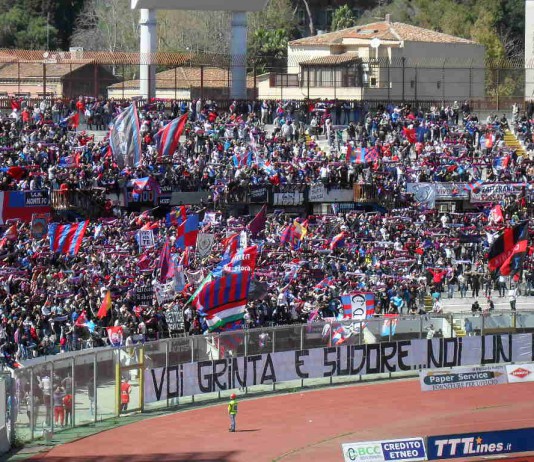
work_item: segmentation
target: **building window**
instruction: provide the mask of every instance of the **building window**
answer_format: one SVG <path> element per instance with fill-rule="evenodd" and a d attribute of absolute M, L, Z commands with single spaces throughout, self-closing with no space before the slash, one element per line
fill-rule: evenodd
<path fill-rule="evenodd" d="M 410 82 L 410 88 L 414 89 L 415 87 L 415 82 L 416 81 L 412 80 Z"/>
<path fill-rule="evenodd" d="M 437 81 L 437 89 L 440 89 L 441 87 L 441 81 Z"/>
<path fill-rule="evenodd" d="M 331 69 L 329 68 L 325 68 L 323 69 L 322 70 L 322 85 L 328 87 L 332 86 Z"/>

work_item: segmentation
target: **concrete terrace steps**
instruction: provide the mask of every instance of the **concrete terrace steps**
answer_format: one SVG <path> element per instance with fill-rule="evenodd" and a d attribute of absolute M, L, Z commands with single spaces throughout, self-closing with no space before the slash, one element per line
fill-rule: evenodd
<path fill-rule="evenodd" d="M 524 148 L 513 132 L 509 130 L 506 130 L 504 134 L 504 138 L 505 146 L 515 150 L 517 151 L 517 154 L 521 156 L 526 155 L 526 152 Z"/>
<path fill-rule="evenodd" d="M 457 337 L 461 337 L 466 336 L 466 332 L 462 326 L 461 325 L 461 320 L 459 319 L 454 319 L 454 321 L 452 327 L 455 333 L 456 338 Z"/>

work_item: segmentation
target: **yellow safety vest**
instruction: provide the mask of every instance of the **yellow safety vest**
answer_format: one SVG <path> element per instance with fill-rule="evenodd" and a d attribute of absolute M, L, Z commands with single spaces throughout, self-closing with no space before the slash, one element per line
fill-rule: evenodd
<path fill-rule="evenodd" d="M 233 415 L 237 414 L 237 410 L 238 406 L 237 401 L 233 400 L 231 400 L 228 406 L 228 410 L 229 414 L 233 414 Z"/>

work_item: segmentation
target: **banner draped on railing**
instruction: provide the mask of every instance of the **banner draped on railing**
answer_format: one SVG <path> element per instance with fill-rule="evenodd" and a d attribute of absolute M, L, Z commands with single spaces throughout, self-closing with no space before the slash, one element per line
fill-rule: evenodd
<path fill-rule="evenodd" d="M 426 369 L 475 365 L 498 364 L 513 362 L 532 361 L 534 343 L 532 334 L 505 334 L 480 337 L 437 338 L 430 340 L 421 339 L 358 345 L 347 345 L 270 353 L 234 358 L 195 362 L 148 369 L 145 370 L 145 402 L 149 403 L 174 398 L 287 381 L 350 375 L 365 375 L 404 372 Z"/>

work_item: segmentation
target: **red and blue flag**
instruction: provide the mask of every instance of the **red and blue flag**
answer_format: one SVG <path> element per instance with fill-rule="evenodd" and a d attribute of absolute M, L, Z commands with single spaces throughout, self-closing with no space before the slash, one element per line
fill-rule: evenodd
<path fill-rule="evenodd" d="M 188 115 L 187 113 L 173 120 L 169 123 L 156 134 L 155 139 L 158 153 L 160 157 L 168 157 L 173 155 L 178 145 L 188 119 Z"/>
<path fill-rule="evenodd" d="M 230 255 L 230 259 L 237 251 L 241 245 L 241 233 L 237 232 L 223 239 L 222 244 L 224 249 L 224 253 Z"/>
<path fill-rule="evenodd" d="M 174 226 L 178 226 L 184 222 L 187 218 L 187 206 L 174 207 L 170 212 L 166 214 L 166 223 L 167 227 Z"/>
<path fill-rule="evenodd" d="M 465 191 L 478 192 L 480 188 L 483 184 L 484 183 L 482 180 L 478 179 L 473 182 L 465 185 L 464 188 Z"/>
<path fill-rule="evenodd" d="M 346 161 L 351 163 L 355 163 L 362 164 L 366 162 L 365 158 L 367 150 L 365 150 L 367 149 L 362 147 L 354 148 L 349 144 L 347 147 Z"/>
<path fill-rule="evenodd" d="M 334 278 L 331 276 L 325 278 L 318 283 L 313 287 L 314 291 L 319 291 L 326 290 L 332 286 L 334 282 Z"/>
<path fill-rule="evenodd" d="M 239 153 L 235 152 L 232 158 L 234 166 L 237 167 L 243 167 L 248 166 L 252 164 L 252 154 L 251 152 L 247 152 Z"/>
<path fill-rule="evenodd" d="M 331 340 L 331 344 L 334 346 L 338 346 L 342 344 L 350 337 L 352 333 L 343 326 L 339 326 L 338 328 L 333 331 L 332 339 Z"/>
<path fill-rule="evenodd" d="M 168 279 L 174 277 L 174 263 L 171 257 L 171 246 L 168 239 L 167 239 L 161 251 L 160 256 L 159 262 L 158 266 L 160 271 L 159 278 L 159 282 L 164 283 Z"/>
<path fill-rule="evenodd" d="M 229 274 L 215 279 L 205 284 L 196 296 L 193 301 L 198 313 L 203 317 L 210 331 L 218 330 L 222 329 L 226 326 L 243 320 L 244 316 L 251 279 L 251 273 L 247 271 Z"/>
<path fill-rule="evenodd" d="M 330 245 L 330 249 L 333 250 L 337 248 L 345 247 L 345 240 L 346 234 L 345 232 L 341 232 L 332 238 Z"/>
<path fill-rule="evenodd" d="M 341 296 L 341 301 L 343 309 L 343 319 L 352 319 L 357 321 L 361 321 L 373 317 L 375 313 L 375 298 L 373 293 L 369 292 L 356 292 L 356 293 L 344 295 Z"/>
<path fill-rule="evenodd" d="M 189 246 L 195 246 L 196 244 L 198 234 L 199 220 L 198 214 L 192 214 L 187 216 L 187 219 L 183 222 L 177 227 L 176 244 L 175 244 L 177 248 L 184 249 Z"/>
<path fill-rule="evenodd" d="M 66 224 L 62 225 L 58 223 L 51 223 L 48 229 L 48 233 L 50 241 L 50 250 L 53 252 L 72 255 L 76 255 L 78 252 L 89 224 L 88 220 L 75 224 Z"/>

